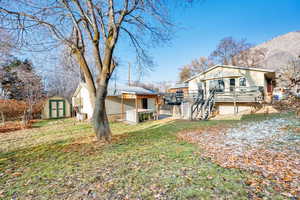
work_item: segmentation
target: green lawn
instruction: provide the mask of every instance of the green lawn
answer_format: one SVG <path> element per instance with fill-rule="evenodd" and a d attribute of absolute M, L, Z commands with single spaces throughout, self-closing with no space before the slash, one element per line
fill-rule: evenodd
<path fill-rule="evenodd" d="M 10 133 L 0 134 L 0 199 L 106 199 L 248 199 L 254 195 L 271 199 L 282 199 L 272 189 L 266 188 L 267 194 L 253 191 L 246 183 L 249 178 L 254 178 L 253 174 L 235 169 L 225 169 L 201 157 L 201 147 L 178 140 L 175 134 L 179 131 L 210 126 L 221 126 L 225 124 L 234 125 L 236 121 L 204 121 L 196 122 L 167 120 L 147 122 L 136 125 L 128 125 L 120 123 L 111 124 L 114 137 L 112 144 L 106 144 L 96 141 L 89 124 L 76 122 L 72 119 L 43 121 L 35 124 L 34 128 Z M 243 118 L 243 120 L 262 120 L 265 116 Z"/>

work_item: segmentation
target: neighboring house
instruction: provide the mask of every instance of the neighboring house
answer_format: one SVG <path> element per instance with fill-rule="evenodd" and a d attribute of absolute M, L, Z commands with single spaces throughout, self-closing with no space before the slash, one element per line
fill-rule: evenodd
<path fill-rule="evenodd" d="M 194 112 L 198 115 L 198 113 L 202 112 L 201 116 L 206 115 L 202 118 L 207 118 L 213 110 L 217 114 L 234 114 L 244 112 L 248 112 L 260 106 L 264 102 L 271 102 L 273 89 L 275 85 L 275 71 L 257 68 L 249 68 L 225 65 L 216 65 L 203 72 L 196 75 L 185 81 L 184 82 L 188 84 L 189 96 L 188 98 L 184 98 L 181 104 L 181 115 L 185 118 L 191 118 L 189 119 L 197 118 L 197 116 L 193 116 Z M 206 107 L 211 107 L 205 112 Z M 201 94 L 199 94 L 201 90 Z"/>
<path fill-rule="evenodd" d="M 165 93 L 164 98 L 166 104 L 166 101 L 171 102 L 173 102 L 168 105 L 180 105 L 183 98 L 188 96 L 189 94 L 189 92 L 188 83 L 177 83 L 171 87 L 167 89 L 167 93 Z"/>
<path fill-rule="evenodd" d="M 43 106 L 42 114 L 42 118 L 44 119 L 63 118 L 67 117 L 71 117 L 71 106 L 68 100 L 62 97 L 56 96 L 52 96 L 54 97 L 49 97 L 45 102 Z"/>
<path fill-rule="evenodd" d="M 148 119 L 153 118 L 156 112 L 156 104 L 158 96 L 156 92 L 139 87 L 122 85 L 119 84 L 114 86 L 109 84 L 108 91 L 106 102 L 106 110 L 107 114 L 110 119 L 114 120 L 118 119 L 125 120 L 137 123 L 140 121 Z M 74 108 L 77 109 L 79 113 L 86 114 L 87 118 L 91 120 L 93 113 L 93 108 L 91 104 L 89 95 L 87 87 L 85 83 L 80 83 L 75 92 L 72 98 L 72 103 Z M 135 117 L 139 115 L 141 117 Z"/>
<path fill-rule="evenodd" d="M 180 93 L 187 94 L 188 92 L 188 83 L 176 83 L 176 84 L 169 88 L 168 88 L 167 92 L 170 93 Z"/>

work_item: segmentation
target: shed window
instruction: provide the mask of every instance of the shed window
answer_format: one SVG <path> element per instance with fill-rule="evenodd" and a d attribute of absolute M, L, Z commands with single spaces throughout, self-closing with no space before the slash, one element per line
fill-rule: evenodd
<path fill-rule="evenodd" d="M 215 89 L 217 93 L 218 92 L 224 92 L 225 86 L 224 81 L 222 80 L 211 80 L 209 85 L 209 89 L 211 90 Z"/>
<path fill-rule="evenodd" d="M 242 86 L 246 86 L 246 78 L 242 77 L 244 78 L 240 78 L 239 81 L 239 85 Z"/>

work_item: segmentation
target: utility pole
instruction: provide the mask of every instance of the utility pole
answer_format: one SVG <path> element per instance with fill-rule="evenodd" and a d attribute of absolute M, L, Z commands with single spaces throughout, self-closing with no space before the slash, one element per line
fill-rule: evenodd
<path fill-rule="evenodd" d="M 132 63 L 128 62 L 128 86 L 132 85 L 131 84 L 131 64 Z"/>
<path fill-rule="evenodd" d="M 115 72 L 114 76 L 115 74 L 114 81 L 114 85 L 116 91 L 116 86 L 117 82 L 116 84 L 117 80 L 117 71 L 115 69 L 114 74 Z"/>

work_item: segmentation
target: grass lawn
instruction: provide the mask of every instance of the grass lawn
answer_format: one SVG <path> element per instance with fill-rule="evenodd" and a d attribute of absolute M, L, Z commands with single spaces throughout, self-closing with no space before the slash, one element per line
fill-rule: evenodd
<path fill-rule="evenodd" d="M 254 174 L 236 169 L 229 169 L 223 168 L 201 157 L 201 148 L 178 139 L 176 133 L 183 130 L 211 126 L 234 125 L 236 121 L 202 121 L 192 122 L 188 121 L 168 120 L 146 122 L 136 125 L 128 125 L 120 123 L 112 123 L 113 141 L 110 145 L 96 141 L 89 124 L 76 122 L 72 119 L 43 121 L 35 124 L 33 129 L 0 134 L 0 199 L 245 199 L 252 198 L 255 192 L 246 183 L 249 178 L 253 178 Z M 282 199 L 283 197 L 277 194 L 270 188 L 266 188 L 267 194 L 256 192 L 257 196 L 269 199 Z M 263 120 L 266 116 L 250 116 L 243 120 Z"/>

